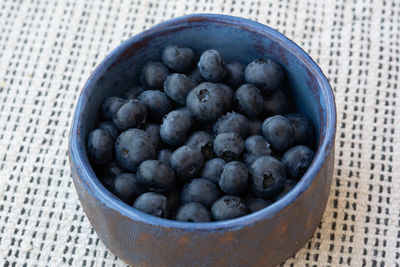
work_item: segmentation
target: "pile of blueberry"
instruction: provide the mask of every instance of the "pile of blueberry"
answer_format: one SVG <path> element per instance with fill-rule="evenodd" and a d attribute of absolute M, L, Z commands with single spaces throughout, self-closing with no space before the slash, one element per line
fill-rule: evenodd
<path fill-rule="evenodd" d="M 103 120 L 89 135 L 87 141 L 88 156 L 99 179 L 109 190 L 123 201 L 141 211 L 155 216 L 189 222 L 205 222 L 232 219 L 264 208 L 287 193 L 305 173 L 314 158 L 315 134 L 312 122 L 304 115 L 290 112 L 290 100 L 287 95 L 284 69 L 274 61 L 264 58 L 257 59 L 246 66 L 238 62 L 225 63 L 218 52 L 212 49 L 204 51 L 198 60 L 192 50 L 186 47 L 168 46 L 162 52 L 162 62 L 148 62 L 141 71 L 141 84 L 131 88 L 121 97 L 110 97 L 103 102 L 100 112 Z"/>

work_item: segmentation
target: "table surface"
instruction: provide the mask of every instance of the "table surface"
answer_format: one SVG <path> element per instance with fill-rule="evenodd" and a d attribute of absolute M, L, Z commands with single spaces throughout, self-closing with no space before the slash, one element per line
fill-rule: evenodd
<path fill-rule="evenodd" d="M 396 0 L 339 0 L 329 1 L 307 0 L 267 1 L 209 0 L 186 1 L 182 0 L 164 0 L 156 1 L 134 0 L 85 1 L 3 0 L 0 4 L 0 265 L 9 266 L 118 266 L 125 265 L 105 248 L 90 225 L 79 203 L 71 177 L 67 155 L 68 133 L 75 104 L 85 80 L 104 56 L 125 39 L 164 20 L 185 14 L 202 12 L 231 14 L 255 20 L 277 29 L 299 44 L 321 67 L 329 79 L 335 92 L 338 116 L 335 167 L 331 193 L 322 222 L 311 240 L 292 258 L 286 261 L 285 266 L 400 266 L 400 215 L 399 172 L 400 108 L 398 95 L 400 59 L 400 2 Z"/>

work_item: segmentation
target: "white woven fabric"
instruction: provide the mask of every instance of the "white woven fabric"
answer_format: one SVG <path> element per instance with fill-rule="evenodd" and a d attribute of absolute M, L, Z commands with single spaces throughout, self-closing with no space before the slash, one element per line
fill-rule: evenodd
<path fill-rule="evenodd" d="M 285 266 L 399 266 L 400 262 L 400 164 L 398 159 L 400 155 L 400 108 L 398 95 L 400 58 L 400 2 L 396 0 L 341 0 L 323 1 L 313 0 L 261 1 L 217 0 L 167 0 L 153 1 L 137 0 L 61 1 L 39 0 L 2 0 L 0 4 L 0 266 L 120 266 L 125 265 L 109 252 L 99 240 L 89 223 L 80 205 L 72 182 L 67 155 L 68 132 L 77 97 L 87 77 L 104 56 L 125 39 L 164 20 L 185 14 L 202 12 L 232 14 L 261 22 L 279 30 L 304 48 L 317 62 L 328 77 L 335 91 L 338 114 L 335 168 L 331 195 L 321 225 L 312 238 Z"/>

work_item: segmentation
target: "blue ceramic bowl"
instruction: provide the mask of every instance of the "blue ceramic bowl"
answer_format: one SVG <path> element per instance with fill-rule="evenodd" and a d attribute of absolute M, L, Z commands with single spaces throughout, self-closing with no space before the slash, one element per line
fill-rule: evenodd
<path fill-rule="evenodd" d="M 264 25 L 245 19 L 222 15 L 199 14 L 181 17 L 164 22 L 127 40 L 111 52 L 100 64 L 91 75 L 85 85 L 78 101 L 71 128 L 69 145 L 70 161 L 74 183 L 82 205 L 92 225 L 103 242 L 113 253 L 126 262 L 135 266 L 272 266 L 295 254 L 313 234 L 323 215 L 330 189 L 333 169 L 336 116 L 334 98 L 330 85 L 318 66 L 303 50 L 282 34 Z M 226 61 L 236 60 L 244 62 L 248 62 L 260 57 L 269 57 L 280 63 L 285 68 L 291 87 L 291 91 L 297 109 L 311 118 L 317 131 L 317 151 L 313 163 L 299 183 L 283 198 L 262 210 L 240 218 L 225 221 L 205 223 L 190 223 L 174 221 L 151 216 L 136 210 L 119 200 L 100 183 L 90 165 L 85 148 L 86 139 L 90 131 L 95 127 L 101 102 L 107 97 L 118 95 L 130 86 L 138 82 L 138 73 L 146 61 L 160 59 L 163 47 L 173 44 L 191 47 L 198 54 L 203 50 L 213 48 L 218 50 Z"/>

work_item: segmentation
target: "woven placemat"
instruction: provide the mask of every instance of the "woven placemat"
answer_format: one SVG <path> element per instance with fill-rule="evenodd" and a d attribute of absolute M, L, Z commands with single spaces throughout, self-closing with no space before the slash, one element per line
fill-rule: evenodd
<path fill-rule="evenodd" d="M 232 14 L 261 22 L 279 30 L 304 48 L 317 62 L 328 77 L 335 92 L 338 114 L 335 168 L 330 198 L 322 222 L 312 238 L 285 266 L 400 266 L 400 195 L 399 176 L 400 110 L 398 94 L 400 59 L 400 2 L 396 0 L 337 0 L 330 1 L 308 0 L 266 1 L 210 0 L 171 0 L 149 1 L 142 0 L 64 1 L 38 0 L 2 0 L 0 4 L 0 264 L 4 266 L 123 266 L 124 264 L 105 248 L 90 225 L 80 205 L 72 182 L 67 155 L 68 134 L 74 107 L 83 84 L 96 65 L 115 47 L 124 40 L 164 20 L 185 14 L 202 12 Z"/>

